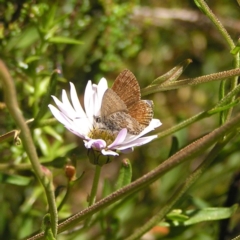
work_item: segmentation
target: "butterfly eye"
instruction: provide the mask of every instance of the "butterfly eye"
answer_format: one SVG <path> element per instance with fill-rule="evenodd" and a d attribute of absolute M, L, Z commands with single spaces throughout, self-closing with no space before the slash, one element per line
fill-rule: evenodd
<path fill-rule="evenodd" d="M 101 118 L 99 117 L 95 117 L 95 121 L 98 123 L 101 123 Z"/>

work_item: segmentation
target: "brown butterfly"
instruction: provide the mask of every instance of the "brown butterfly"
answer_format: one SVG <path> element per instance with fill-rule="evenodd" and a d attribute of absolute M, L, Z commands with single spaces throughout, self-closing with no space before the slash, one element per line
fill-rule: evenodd
<path fill-rule="evenodd" d="M 148 126 L 153 117 L 152 101 L 148 100 L 141 100 L 140 88 L 135 76 L 132 72 L 126 69 L 118 75 L 112 87 L 106 90 L 103 96 L 101 108 L 100 112 L 100 116 L 94 117 L 100 129 L 104 129 L 112 131 L 119 131 L 124 128 L 126 128 L 130 134 L 137 135 L 145 128 Z"/>

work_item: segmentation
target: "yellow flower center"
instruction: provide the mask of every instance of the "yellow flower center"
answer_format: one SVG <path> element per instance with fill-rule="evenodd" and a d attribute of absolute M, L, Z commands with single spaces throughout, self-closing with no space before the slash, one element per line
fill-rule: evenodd
<path fill-rule="evenodd" d="M 116 139 L 117 133 L 115 133 L 109 130 L 103 129 L 92 129 L 88 135 L 90 138 L 95 139 L 102 139 L 106 142 L 107 146 L 109 145 Z"/>

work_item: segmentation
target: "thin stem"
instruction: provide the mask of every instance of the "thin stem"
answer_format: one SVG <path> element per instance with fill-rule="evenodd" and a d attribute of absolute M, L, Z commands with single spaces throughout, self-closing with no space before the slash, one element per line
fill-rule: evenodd
<path fill-rule="evenodd" d="M 67 187 L 66 192 L 62 200 L 57 209 L 58 211 L 59 212 L 62 208 L 66 201 L 69 195 L 70 191 L 72 185 L 71 182 L 68 182 L 68 183 Z"/>
<path fill-rule="evenodd" d="M 238 76 L 240 75 L 240 68 L 235 68 L 237 69 L 233 69 L 221 72 L 211 74 L 198 77 L 194 78 L 190 78 L 176 81 L 172 82 L 166 82 L 162 84 L 158 85 L 157 84 L 153 85 L 151 85 L 141 90 L 142 96 L 157 92 L 171 90 L 176 89 L 187 86 L 191 86 L 209 82 L 220 80 L 223 80 L 227 78 Z"/>
<path fill-rule="evenodd" d="M 134 240 L 138 239 L 152 228 L 158 224 L 164 217 L 176 204 L 186 193 L 189 189 L 204 172 L 211 162 L 216 158 L 219 153 L 223 148 L 229 141 L 231 139 L 236 135 L 236 133 L 232 133 L 223 141 L 216 144 L 215 146 L 208 155 L 202 163 L 185 181 L 176 191 L 170 199 L 168 200 L 166 205 L 155 215 L 143 226 L 135 231 L 134 233 L 126 238 L 123 239 L 127 240 Z"/>
<path fill-rule="evenodd" d="M 200 7 L 205 13 L 207 16 L 212 22 L 228 44 L 230 50 L 232 50 L 235 48 L 235 44 L 231 37 L 228 33 L 227 31 L 219 20 L 216 16 L 208 6 L 204 0 L 197 0 L 198 3 Z M 223 124 L 222 120 L 229 120 L 231 116 L 232 110 L 232 108 L 229 108 L 224 114 L 224 112 L 220 114 L 220 120 Z M 239 68 L 239 53 L 235 54 L 237 55 L 233 55 L 234 61 L 234 66 L 235 68 Z M 231 82 L 231 90 L 233 90 L 237 85 L 238 78 L 235 76 Z M 224 89 L 226 89 L 226 85 L 225 80 L 224 83 L 219 87 L 223 88 L 221 90 L 221 92 L 224 92 Z M 234 96 L 231 100 L 232 101 L 234 100 Z"/>
<path fill-rule="evenodd" d="M 201 8 L 207 16 L 212 22 L 216 27 L 221 34 L 223 36 L 230 47 L 230 49 L 232 49 L 236 46 L 235 45 L 232 39 L 222 24 L 216 16 L 208 6 L 204 0 L 197 0 L 198 3 Z"/>
<path fill-rule="evenodd" d="M 50 215 L 51 215 L 51 227 L 55 237 L 57 233 L 57 224 L 58 218 L 53 186 L 51 176 L 45 174 L 41 167 L 31 135 L 30 131 L 23 117 L 19 108 L 16 96 L 17 96 L 16 90 L 11 77 L 4 63 L 0 59 L 0 80 L 2 81 L 3 85 L 5 102 L 11 115 L 16 123 L 21 132 L 21 139 L 25 150 L 31 162 L 34 172 L 44 188 L 48 203 Z"/>
<path fill-rule="evenodd" d="M 98 165 L 95 165 L 95 172 L 92 186 L 91 191 L 89 198 L 89 202 L 88 206 L 90 207 L 91 206 L 95 203 L 96 197 L 97 192 L 98 188 L 99 181 L 102 167 Z M 85 227 L 88 226 L 91 219 L 91 215 L 87 220 L 86 218 Z"/>
<path fill-rule="evenodd" d="M 89 206 L 93 205 L 95 202 L 98 186 L 101 172 L 102 167 L 98 165 L 96 165 L 94 177 L 91 191 L 89 198 Z"/>
<path fill-rule="evenodd" d="M 209 112 L 204 112 L 206 111 L 199 113 L 192 117 L 172 127 L 166 130 L 159 133 L 158 134 L 158 139 L 161 138 L 163 138 L 174 133 L 191 124 L 207 117 L 211 115 L 207 113 Z"/>

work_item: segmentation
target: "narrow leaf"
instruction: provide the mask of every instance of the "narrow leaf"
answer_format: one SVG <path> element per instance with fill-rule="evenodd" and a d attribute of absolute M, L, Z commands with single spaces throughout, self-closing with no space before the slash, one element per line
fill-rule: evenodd
<path fill-rule="evenodd" d="M 237 210 L 238 206 L 237 204 L 236 204 L 231 207 L 227 208 L 228 207 L 216 208 L 205 208 L 197 211 L 193 211 L 190 216 L 190 217 L 186 222 L 185 220 L 184 225 L 189 225 L 194 224 L 205 221 L 210 221 L 224 219 L 231 217 L 236 210 Z"/>
<path fill-rule="evenodd" d="M 24 186 L 28 185 L 31 180 L 31 178 L 25 177 L 18 175 L 11 175 L 3 173 L 0 173 L 0 183 L 6 183 L 20 186 Z"/>
<path fill-rule="evenodd" d="M 40 120 L 48 110 L 48 105 L 51 99 L 51 94 L 52 96 L 55 92 L 55 91 L 57 84 L 58 77 L 60 73 L 60 71 L 55 69 L 51 76 L 49 83 L 48 89 L 46 94 L 43 100 L 39 111 L 37 115 L 34 120 L 33 125 L 34 128 L 38 123 Z"/>
<path fill-rule="evenodd" d="M 162 83 L 168 81 L 176 81 L 186 68 L 192 61 L 191 59 L 186 59 L 186 60 L 182 62 L 178 65 L 173 68 L 165 74 L 161 76 L 154 80 L 153 81 L 151 84 Z"/>
<path fill-rule="evenodd" d="M 83 44 L 83 42 L 78 40 L 66 37 L 60 36 L 58 37 L 52 37 L 48 39 L 48 42 L 52 43 L 67 44 Z"/>
<path fill-rule="evenodd" d="M 122 164 L 119 174 L 118 179 L 116 185 L 116 190 L 121 188 L 130 183 L 131 183 L 132 175 L 132 169 L 130 161 L 128 159 L 124 159 L 122 162 Z"/>
<path fill-rule="evenodd" d="M 179 148 L 179 144 L 178 140 L 176 136 L 174 136 L 172 137 L 172 141 L 171 148 L 169 153 L 169 157 L 176 153 L 177 152 Z"/>

